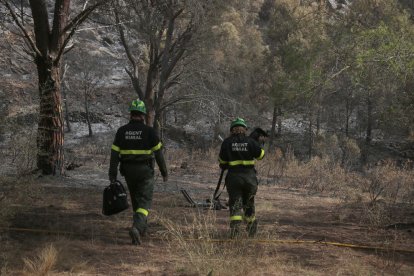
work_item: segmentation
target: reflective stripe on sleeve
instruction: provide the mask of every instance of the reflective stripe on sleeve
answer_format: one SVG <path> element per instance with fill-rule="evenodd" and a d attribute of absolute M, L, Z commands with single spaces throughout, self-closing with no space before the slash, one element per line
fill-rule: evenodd
<path fill-rule="evenodd" d="M 120 148 L 117 146 L 113 144 L 112 145 L 111 149 L 115 151 L 120 152 Z"/>
<path fill-rule="evenodd" d="M 136 211 L 136 213 L 140 213 L 144 215 L 144 216 L 148 216 L 149 211 L 145 209 L 141 208 L 138 208 Z"/>
<path fill-rule="evenodd" d="M 151 147 L 151 151 L 156 151 L 160 149 L 161 149 L 162 145 L 162 144 L 160 141 L 157 145 L 152 148 Z"/>
<path fill-rule="evenodd" d="M 234 215 L 236 216 L 231 216 L 230 219 L 232 221 L 242 221 L 243 220 L 242 216 L 238 215 Z"/>
<path fill-rule="evenodd" d="M 265 154 L 264 149 L 261 149 L 261 153 L 259 157 L 256 159 L 261 160 L 262 160 Z"/>

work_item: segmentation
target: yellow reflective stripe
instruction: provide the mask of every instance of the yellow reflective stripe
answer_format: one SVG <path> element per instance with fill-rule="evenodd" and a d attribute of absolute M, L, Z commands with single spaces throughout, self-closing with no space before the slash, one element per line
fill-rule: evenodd
<path fill-rule="evenodd" d="M 244 217 L 244 220 L 249 223 L 250 223 L 256 220 L 255 216 L 247 217 L 248 216 Z"/>
<path fill-rule="evenodd" d="M 162 145 L 162 144 L 160 141 L 157 145 L 150 149 L 153 151 L 156 151 L 160 149 L 161 149 Z"/>
<path fill-rule="evenodd" d="M 138 208 L 136 211 L 136 213 L 140 213 L 144 215 L 144 216 L 148 216 L 149 211 L 145 209 L 141 208 Z"/>
<path fill-rule="evenodd" d="M 256 159 L 260 160 L 263 159 L 265 153 L 263 148 L 262 150 L 261 148 L 261 153 L 259 157 Z"/>
<path fill-rule="evenodd" d="M 115 151 L 120 152 L 120 148 L 118 146 L 114 145 L 112 145 L 111 149 Z"/>
<path fill-rule="evenodd" d="M 162 146 L 161 142 L 154 147 L 148 150 L 119 150 L 119 147 L 118 150 L 120 153 L 120 154 L 141 155 L 148 155 L 152 154 L 153 151 L 159 150 Z"/>
<path fill-rule="evenodd" d="M 237 215 L 235 216 L 231 216 L 230 219 L 232 221 L 242 221 L 243 219 L 241 215 Z"/>
<path fill-rule="evenodd" d="M 243 165 L 254 165 L 255 163 L 255 161 L 253 160 L 237 160 L 235 161 L 230 161 L 229 164 L 230 166 Z"/>
<path fill-rule="evenodd" d="M 150 150 L 120 150 L 120 153 L 123 154 L 140 155 L 148 155 L 152 154 L 152 151 Z"/>
<path fill-rule="evenodd" d="M 226 164 L 229 162 L 222 160 L 220 157 L 219 159 L 219 163 L 222 164 Z"/>

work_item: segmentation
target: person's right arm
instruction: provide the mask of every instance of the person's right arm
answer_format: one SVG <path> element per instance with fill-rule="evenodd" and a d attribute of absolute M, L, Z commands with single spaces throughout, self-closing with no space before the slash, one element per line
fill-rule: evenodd
<path fill-rule="evenodd" d="M 118 130 L 115 136 L 114 142 L 113 143 L 111 147 L 111 151 L 110 162 L 109 171 L 108 173 L 110 182 L 112 182 L 116 180 L 117 179 L 118 165 L 120 161 L 120 148 L 119 137 L 120 135 Z"/>

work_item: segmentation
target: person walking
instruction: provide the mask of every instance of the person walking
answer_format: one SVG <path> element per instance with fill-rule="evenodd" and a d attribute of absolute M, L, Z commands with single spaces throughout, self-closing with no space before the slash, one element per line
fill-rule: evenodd
<path fill-rule="evenodd" d="M 162 144 L 154 129 L 145 124 L 146 107 L 142 100 L 133 100 L 129 108 L 130 114 L 130 120 L 128 124 L 122 126 L 117 130 L 114 141 L 111 148 L 111 152 L 109 172 L 109 180 L 112 182 L 117 179 L 118 165 L 120 162 L 120 173 L 125 179 L 130 193 L 133 211 L 133 224 L 129 232 L 133 244 L 137 245 L 141 244 L 141 237 L 144 236 L 147 230 L 147 218 L 152 204 L 154 184 L 154 156 L 165 183 L 168 179 L 168 175 L 166 163 L 162 151 Z"/>
<path fill-rule="evenodd" d="M 257 191 L 258 183 L 254 166 L 256 160 L 261 160 L 264 156 L 264 151 L 256 140 L 246 135 L 247 125 L 244 119 L 240 118 L 236 118 L 230 125 L 230 137 L 226 138 L 222 143 L 219 155 L 219 162 L 221 169 L 229 169 L 225 181 L 229 198 L 230 222 L 230 234 L 232 239 L 239 235 L 241 225 L 244 220 L 247 224 L 248 237 L 255 237 L 257 230 L 257 220 L 255 216 L 255 196 Z"/>

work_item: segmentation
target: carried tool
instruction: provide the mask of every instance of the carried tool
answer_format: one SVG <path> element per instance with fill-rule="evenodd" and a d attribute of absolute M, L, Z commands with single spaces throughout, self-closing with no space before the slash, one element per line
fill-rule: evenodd
<path fill-rule="evenodd" d="M 184 189 L 180 189 L 180 191 L 183 195 L 184 197 L 190 205 L 191 207 L 202 208 L 217 210 L 227 209 L 228 208 L 223 205 L 222 205 L 219 198 L 222 192 L 218 193 L 222 180 L 224 174 L 224 170 L 222 170 L 219 179 L 217 186 L 213 195 L 212 199 L 208 199 L 204 202 L 198 202 L 194 201 L 187 191 Z M 224 185 L 223 188 L 224 190 Z"/>
<path fill-rule="evenodd" d="M 106 187 L 103 192 L 103 198 L 102 213 L 107 216 L 113 215 L 121 212 L 129 208 L 127 197 L 127 193 L 123 185 L 119 180 L 115 180 Z"/>
<path fill-rule="evenodd" d="M 213 200 L 219 200 L 219 198 L 221 194 L 223 192 L 220 192 L 220 194 L 218 194 L 224 173 L 225 169 L 222 169 L 220 175 L 218 183 L 213 195 Z M 223 186 L 223 190 L 225 187 L 225 183 Z"/>

